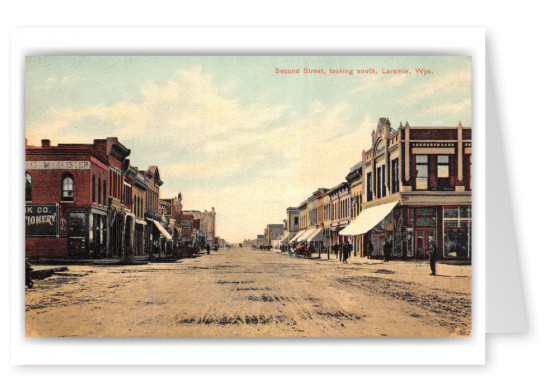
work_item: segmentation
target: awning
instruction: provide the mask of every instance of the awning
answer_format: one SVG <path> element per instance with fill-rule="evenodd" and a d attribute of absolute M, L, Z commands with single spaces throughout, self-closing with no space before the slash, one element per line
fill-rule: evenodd
<path fill-rule="evenodd" d="M 303 236 L 302 235 L 299 239 L 300 242 L 306 241 L 309 241 L 310 237 L 312 237 L 316 231 L 318 229 L 316 228 L 310 228 L 312 229 L 308 229 Z"/>
<path fill-rule="evenodd" d="M 294 242 L 298 240 L 297 239 L 301 237 L 306 231 L 307 230 L 302 230 L 300 231 L 296 234 L 295 235 L 291 240 L 290 242 Z"/>
<path fill-rule="evenodd" d="M 368 208 L 362 211 L 358 217 L 349 224 L 346 228 L 339 232 L 339 235 L 360 235 L 368 232 L 382 221 L 386 217 L 390 214 L 398 202 L 385 204 Z"/>
<path fill-rule="evenodd" d="M 154 223 L 156 227 L 159 231 L 166 239 L 171 240 L 172 240 L 172 236 L 166 230 L 158 221 L 148 218 L 146 219 Z"/>
<path fill-rule="evenodd" d="M 143 220 L 136 218 L 135 221 L 136 224 L 147 225 L 147 222 Z"/>
<path fill-rule="evenodd" d="M 323 228 L 319 228 L 306 240 L 309 242 L 311 242 L 322 241 L 324 236 L 324 230 Z"/>
<path fill-rule="evenodd" d="M 281 244 L 285 244 L 289 242 L 289 237 L 290 239 L 291 233 L 289 232 L 287 232 L 283 237 L 281 240 Z"/>

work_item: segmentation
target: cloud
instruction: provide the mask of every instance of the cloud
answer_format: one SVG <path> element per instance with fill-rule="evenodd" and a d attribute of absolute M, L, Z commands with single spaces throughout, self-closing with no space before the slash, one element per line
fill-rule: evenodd
<path fill-rule="evenodd" d="M 87 124 L 87 119 L 104 122 L 104 129 L 95 129 L 96 132 L 107 131 L 124 139 L 135 139 L 147 134 L 155 134 L 157 138 L 168 137 L 174 139 L 174 134 L 183 134 L 181 144 L 199 144 L 209 141 L 212 137 L 230 132 L 251 130 L 266 125 L 282 116 L 285 106 L 264 107 L 251 105 L 246 107 L 237 99 L 230 96 L 231 86 L 214 84 L 212 75 L 206 74 L 199 67 L 188 70 L 184 69 L 179 70 L 173 79 L 163 83 L 148 82 L 141 90 L 141 101 L 137 103 L 127 102 L 119 102 L 111 106 L 101 105 L 78 108 L 51 109 L 46 117 L 32 123 L 27 127 L 27 137 L 34 142 L 38 142 L 45 135 L 54 141 L 57 137 L 64 142 L 84 141 L 82 136 L 89 131 L 78 126 Z M 183 135 L 193 135 L 187 138 Z"/>

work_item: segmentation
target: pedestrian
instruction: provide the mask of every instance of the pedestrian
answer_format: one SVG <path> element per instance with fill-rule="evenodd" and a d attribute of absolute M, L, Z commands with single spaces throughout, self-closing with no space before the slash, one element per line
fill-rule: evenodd
<path fill-rule="evenodd" d="M 429 250 L 428 248 L 429 254 L 429 258 L 431 271 L 430 275 L 436 275 L 436 260 L 438 251 L 437 250 L 437 246 L 435 241 L 434 238 L 430 237 L 429 240 Z"/>
<path fill-rule="evenodd" d="M 206 248 L 207 252 L 207 255 L 210 255 L 210 244 L 207 244 Z"/>
<path fill-rule="evenodd" d="M 338 258 L 338 250 L 339 248 L 338 243 L 335 243 L 333 246 L 333 250 L 336 258 Z"/>
<path fill-rule="evenodd" d="M 391 254 L 391 246 L 390 241 L 385 239 L 385 242 L 383 246 L 384 260 L 384 262 L 389 262 L 389 261 Z"/>
<path fill-rule="evenodd" d="M 348 263 L 347 260 L 349 256 L 349 250 L 350 252 L 349 245 L 348 241 L 347 241 L 343 244 L 342 248 L 343 254 L 343 263 Z"/>
<path fill-rule="evenodd" d="M 372 258 L 373 250 L 374 250 L 373 245 L 371 241 L 372 240 L 369 240 L 367 246 L 367 253 L 368 259 L 370 259 Z"/>
<path fill-rule="evenodd" d="M 343 254 L 343 243 L 339 243 L 338 248 L 339 257 L 339 261 L 342 262 Z"/>
<path fill-rule="evenodd" d="M 25 263 L 25 285 L 29 288 L 33 288 L 33 282 L 31 276 L 32 268 L 31 264 L 27 261 Z"/>

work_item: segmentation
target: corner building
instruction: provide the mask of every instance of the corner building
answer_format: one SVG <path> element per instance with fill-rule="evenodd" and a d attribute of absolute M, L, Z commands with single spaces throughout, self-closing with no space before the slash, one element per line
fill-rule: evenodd
<path fill-rule="evenodd" d="M 61 144 L 54 146 L 46 139 L 41 141 L 41 146 L 25 146 L 25 185 L 26 195 L 25 252 L 27 258 L 94 257 L 106 256 L 109 248 L 109 212 L 112 182 L 112 175 L 106 148 L 107 140 L 94 140 L 93 144 Z"/>
<path fill-rule="evenodd" d="M 470 261 L 472 250 L 472 222 L 471 193 L 472 189 L 471 172 L 472 129 L 461 124 L 456 127 L 418 127 L 405 124 L 393 129 L 388 119 L 382 117 L 372 135 L 372 148 L 362 152 L 364 200 L 360 214 L 340 235 L 363 235 L 363 254 L 370 240 L 374 248 L 374 256 L 383 256 L 383 246 L 385 239 L 391 242 L 393 257 L 404 259 L 428 259 L 429 239 L 433 239 L 437 244 L 439 261 Z"/>

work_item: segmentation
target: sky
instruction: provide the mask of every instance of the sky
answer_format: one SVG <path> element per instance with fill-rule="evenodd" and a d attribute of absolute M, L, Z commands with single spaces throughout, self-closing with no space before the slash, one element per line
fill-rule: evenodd
<path fill-rule="evenodd" d="M 217 214 L 216 235 L 234 243 L 261 235 L 267 224 L 282 223 L 288 206 L 296 206 L 319 188 L 330 188 L 344 181 L 351 167 L 361 160 L 361 151 L 371 148 L 371 134 L 381 116 L 389 119 L 393 128 L 407 121 L 413 126 L 457 126 L 460 121 L 466 126 L 471 126 L 471 61 L 469 57 L 433 56 L 376 57 L 360 56 L 292 56 L 118 56 L 41 56 L 26 58 L 25 81 L 25 133 L 30 145 L 40 145 L 40 139 L 50 139 L 53 145 L 60 143 L 91 143 L 96 138 L 117 137 L 122 144 L 131 149 L 131 164 L 142 169 L 157 164 L 162 179 L 161 198 L 170 198 L 181 192 L 184 209 L 209 210 L 214 207 Z M 301 73 L 276 73 L 276 69 L 293 70 L 299 69 Z M 324 71 L 324 73 L 304 73 L 304 68 Z M 389 70 L 406 70 L 410 73 L 383 73 Z M 331 73 L 333 69 L 353 72 Z M 358 73 L 370 69 L 377 73 Z"/>

